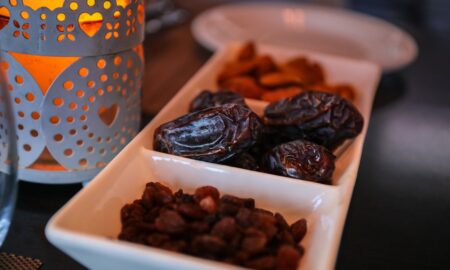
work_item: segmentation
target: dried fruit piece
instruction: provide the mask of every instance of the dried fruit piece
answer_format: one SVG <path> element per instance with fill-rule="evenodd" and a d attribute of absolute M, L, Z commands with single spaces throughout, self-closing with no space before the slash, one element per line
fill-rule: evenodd
<path fill-rule="evenodd" d="M 160 216 L 155 220 L 155 224 L 156 228 L 159 231 L 164 233 L 175 234 L 179 234 L 185 232 L 187 225 L 185 221 L 177 212 L 171 210 L 167 210 L 162 212 Z"/>
<path fill-rule="evenodd" d="M 208 257 L 215 256 L 224 255 L 224 251 L 226 250 L 226 243 L 220 238 L 216 236 L 204 235 L 200 235 L 202 236 L 196 236 L 193 240 L 191 246 L 191 251 L 195 254 L 197 254 Z"/>
<path fill-rule="evenodd" d="M 200 200 L 199 204 L 201 208 L 202 209 L 206 212 L 210 214 L 213 214 L 217 212 L 217 204 L 215 200 L 210 196 L 208 196 Z"/>
<path fill-rule="evenodd" d="M 277 175 L 286 176 L 293 178 L 313 181 L 323 183 L 331 183 L 331 177 L 335 167 L 334 164 L 335 157 L 329 150 L 322 146 L 303 140 L 298 140 L 280 145 L 274 148 L 265 155 L 263 159 L 263 166 L 266 171 Z"/>
<path fill-rule="evenodd" d="M 204 90 L 197 96 L 193 100 L 190 105 L 189 111 L 191 112 L 198 111 L 212 107 L 218 106 L 231 103 L 238 104 L 242 104 L 240 105 L 246 106 L 244 99 L 238 94 L 233 92 L 227 91 L 216 92 L 214 93 L 208 90 Z"/>
<path fill-rule="evenodd" d="M 212 235 L 217 236 L 225 240 L 228 240 L 232 238 L 237 232 L 238 228 L 236 224 L 235 219 L 231 217 L 224 217 L 224 218 L 215 224 L 212 229 L 211 232 Z"/>
<path fill-rule="evenodd" d="M 334 89 L 338 95 L 350 101 L 352 101 L 354 100 L 356 96 L 356 92 L 353 86 L 348 84 L 340 84 L 335 86 L 334 85 Z"/>
<path fill-rule="evenodd" d="M 325 82 L 325 76 L 322 67 L 317 63 L 311 62 L 305 57 L 299 57 L 294 59 L 290 60 L 280 68 L 285 72 L 297 76 L 301 80 L 304 85 L 313 84 L 317 84 Z"/>
<path fill-rule="evenodd" d="M 162 246 L 164 243 L 170 240 L 170 236 L 168 234 L 154 233 L 155 234 L 150 234 L 146 239 L 147 243 L 151 246 L 158 247 Z"/>
<path fill-rule="evenodd" d="M 299 94 L 305 91 L 304 90 L 303 88 L 298 86 L 291 86 L 289 87 L 284 87 L 275 89 L 277 90 L 270 91 L 266 91 L 261 95 L 261 99 L 265 101 L 271 102 L 275 102 L 285 98 L 291 97 Z"/>
<path fill-rule="evenodd" d="M 236 222 L 242 227 L 246 228 L 251 226 L 253 222 L 252 219 L 252 212 L 250 209 L 242 207 L 243 208 L 238 209 L 236 215 Z"/>
<path fill-rule="evenodd" d="M 283 270 L 292 270 L 297 269 L 298 263 L 300 258 L 300 254 L 294 247 L 286 245 L 280 247 L 277 254 L 275 263 L 276 265 L 276 269 Z"/>
<path fill-rule="evenodd" d="M 245 266 L 250 268 L 257 269 L 265 270 L 274 269 L 275 265 L 275 257 L 273 256 L 265 256 L 263 257 L 262 257 L 248 261 Z"/>
<path fill-rule="evenodd" d="M 265 90 L 260 86 L 257 83 L 255 79 L 249 76 L 236 76 L 223 81 L 219 85 L 221 88 L 235 92 L 247 98 L 259 99 L 262 94 Z"/>
<path fill-rule="evenodd" d="M 241 249 L 251 255 L 256 254 L 260 252 L 265 248 L 268 241 L 267 237 L 262 231 L 252 228 L 250 228 L 245 231 L 245 236 L 242 240 L 241 245 Z"/>
<path fill-rule="evenodd" d="M 251 60 L 253 61 L 247 61 L 235 62 L 227 63 L 222 71 L 218 76 L 217 80 L 220 86 L 224 82 L 233 78 L 239 77 L 244 76 L 242 77 L 249 76 L 251 79 L 251 73 L 254 73 L 256 69 L 256 61 Z"/>
<path fill-rule="evenodd" d="M 256 57 L 256 59 L 254 59 L 255 66 L 254 77 L 259 77 L 265 74 L 275 72 L 279 69 L 274 60 L 270 56 L 266 55 L 261 55 L 263 56 Z"/>
<path fill-rule="evenodd" d="M 352 101 L 355 99 L 356 93 L 354 87 L 348 84 L 339 84 L 334 86 L 330 85 L 322 84 L 318 84 L 314 85 L 308 86 L 308 89 L 312 90 L 317 91 L 332 93 L 336 94 L 343 98 L 348 99 L 346 100 Z"/>
<path fill-rule="evenodd" d="M 175 210 L 177 211 L 185 217 L 188 218 L 195 219 L 199 219 L 203 218 L 206 214 L 198 204 L 192 203 L 181 203 L 177 205 L 176 204 Z"/>
<path fill-rule="evenodd" d="M 163 249 L 175 252 L 183 252 L 188 246 L 187 242 L 183 240 L 176 240 L 172 241 L 168 241 L 162 244 L 161 247 Z"/>
<path fill-rule="evenodd" d="M 167 187 L 159 183 L 153 183 L 153 182 L 147 184 L 144 192 L 142 196 L 142 204 L 150 209 L 153 204 L 155 204 L 159 205 L 169 203 L 173 201 L 173 194 L 170 188 Z"/>
<path fill-rule="evenodd" d="M 247 108 L 241 105 L 235 104 L 226 104 L 219 107 L 215 107 L 188 114 L 158 127 L 154 134 L 154 150 L 199 160 L 217 163 L 223 163 L 244 151 L 253 146 L 260 136 L 262 128 L 261 122 L 258 116 Z"/>
<path fill-rule="evenodd" d="M 290 228 L 291 231 L 295 241 L 298 242 L 300 242 L 306 234 L 307 230 L 307 223 L 305 219 L 300 219 L 291 225 Z"/>
<path fill-rule="evenodd" d="M 304 251 L 303 247 L 295 243 L 293 233 L 297 239 L 302 238 L 306 231 L 306 222 L 300 220 L 289 227 L 282 215 L 260 208 L 255 208 L 255 200 L 226 195 L 220 197 L 219 191 L 211 185 L 197 188 L 194 195 L 186 194 L 181 189 L 173 194 L 173 200 L 166 200 L 156 201 L 154 196 L 157 192 L 164 194 L 172 194 L 170 189 L 158 183 L 148 183 L 145 193 L 151 194 L 149 198 L 143 195 L 141 199 L 124 206 L 121 213 L 122 223 L 122 228 L 119 239 L 156 247 L 171 251 L 184 253 L 228 263 L 259 269 L 290 269 L 297 264 Z M 207 213 L 200 208 L 205 208 L 204 204 L 212 204 L 216 207 L 227 206 L 224 208 L 234 209 L 232 216 L 221 212 Z M 143 199 L 151 201 L 148 208 L 142 204 Z"/>
<path fill-rule="evenodd" d="M 218 201 L 220 196 L 220 193 L 217 188 L 210 186 L 204 186 L 200 187 L 195 190 L 194 197 L 197 202 L 199 202 L 203 199 L 209 196 L 210 196 L 215 200 L 213 201 Z"/>
<path fill-rule="evenodd" d="M 336 148 L 340 145 L 347 139 L 355 137 L 361 132 L 363 125 L 363 118 L 356 108 L 346 100 L 336 95 L 322 92 L 307 91 L 298 95 L 269 104 L 265 109 L 264 118 L 265 123 L 271 128 L 277 131 L 288 141 L 299 139 L 305 139 L 322 145 L 332 150 Z"/>
<path fill-rule="evenodd" d="M 244 152 L 234 158 L 229 162 L 227 164 L 231 166 L 245 169 L 249 170 L 258 171 L 260 170 L 260 167 L 258 163 L 255 159 L 250 153 L 246 152 Z"/>
<path fill-rule="evenodd" d="M 255 45 L 253 42 L 249 41 L 250 42 L 245 43 L 239 51 L 238 53 L 237 60 L 240 61 L 247 61 L 251 60 L 255 58 L 257 54 Z"/>
<path fill-rule="evenodd" d="M 274 72 L 276 73 L 271 73 L 261 76 L 259 81 L 262 86 L 270 88 L 273 88 L 289 86 L 299 86 L 303 84 L 302 80 L 297 76 L 293 74 L 280 72 Z"/>
<path fill-rule="evenodd" d="M 289 228 L 289 226 L 287 222 L 284 218 L 280 213 L 276 213 L 274 216 L 276 220 L 278 227 L 283 230 L 288 230 Z"/>

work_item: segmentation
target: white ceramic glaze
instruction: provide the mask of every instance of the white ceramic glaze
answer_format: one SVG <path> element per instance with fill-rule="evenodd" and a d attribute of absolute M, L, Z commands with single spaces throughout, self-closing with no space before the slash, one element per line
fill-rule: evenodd
<path fill-rule="evenodd" d="M 384 71 L 392 71 L 405 66 L 415 59 L 417 52 L 417 46 L 414 40 L 408 33 L 389 23 L 371 16 L 339 8 L 292 3 L 275 2 L 267 3 L 254 2 L 223 5 L 206 11 L 197 17 L 192 24 L 192 32 L 197 41 L 204 46 L 213 51 L 224 46 L 230 42 L 252 40 L 280 45 L 317 51 L 344 56 L 352 58 L 371 61 L 380 65 Z"/>
<path fill-rule="evenodd" d="M 339 158 L 336 164 L 337 168 L 332 186 L 315 183 L 192 160 L 152 151 L 153 132 L 160 124 L 186 113 L 190 100 L 205 88 L 215 89 L 215 79 L 220 68 L 236 54 L 239 47 L 236 43 L 220 50 L 179 92 L 147 127 L 83 190 L 65 205 L 49 222 L 46 229 L 46 235 L 50 242 L 90 269 L 232 269 L 237 267 L 116 240 L 120 229 L 120 210 L 123 205 L 131 202 L 142 194 L 145 184 L 150 181 L 159 181 L 175 189 L 181 188 L 189 192 L 202 185 L 214 185 L 223 193 L 255 198 L 257 205 L 284 214 L 290 223 L 301 217 L 305 217 L 308 222 L 308 232 L 301 244 L 307 249 L 299 269 L 333 269 L 340 239 L 358 168 L 370 113 L 373 98 L 380 74 L 380 69 L 374 64 L 341 58 L 322 54 L 264 45 L 258 46 L 263 53 L 270 53 L 279 61 L 301 54 L 321 63 L 326 70 L 327 78 L 331 83 L 344 82 L 352 83 L 358 90 L 358 97 L 355 103 L 366 120 L 363 131 L 349 146 Z M 266 103 L 247 99 L 248 104 L 257 111 L 261 112 Z"/>

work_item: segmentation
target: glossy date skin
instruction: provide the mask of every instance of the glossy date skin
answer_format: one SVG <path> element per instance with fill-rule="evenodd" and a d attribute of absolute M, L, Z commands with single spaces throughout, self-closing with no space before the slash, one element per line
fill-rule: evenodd
<path fill-rule="evenodd" d="M 263 158 L 263 169 L 268 172 L 274 174 L 293 178 L 307 180 L 327 184 L 331 184 L 331 179 L 335 166 L 335 157 L 329 150 L 324 147 L 308 141 L 302 140 L 296 140 L 278 146 L 267 152 Z"/>
<path fill-rule="evenodd" d="M 192 112 L 201 110 L 230 103 L 239 104 L 246 106 L 246 104 L 242 96 L 236 93 L 228 91 L 214 92 L 216 93 L 206 90 L 204 90 L 197 96 L 193 99 L 190 105 L 189 111 Z"/>
<path fill-rule="evenodd" d="M 305 139 L 324 146 L 331 150 L 335 149 L 347 139 L 355 137 L 361 132 L 364 123 L 362 115 L 359 112 L 351 103 L 335 94 L 313 91 L 307 91 L 296 96 L 278 101 L 270 104 L 266 107 L 264 115 L 264 123 L 286 141 L 290 141 L 298 139 Z"/>
<path fill-rule="evenodd" d="M 213 163 L 223 163 L 229 160 L 253 146 L 258 141 L 261 134 L 262 124 L 258 116 L 245 106 L 237 104 L 227 104 L 210 108 L 196 112 L 190 113 L 160 126 L 154 133 L 154 150 L 175 155 Z"/>

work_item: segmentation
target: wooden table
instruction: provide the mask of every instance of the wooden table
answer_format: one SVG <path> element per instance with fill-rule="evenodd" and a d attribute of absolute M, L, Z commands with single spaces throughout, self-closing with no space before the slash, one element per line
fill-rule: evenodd
<path fill-rule="evenodd" d="M 450 269 L 450 89 L 449 85 L 450 67 L 450 39 L 438 36 L 427 30 L 414 27 L 410 29 L 418 40 L 420 55 L 415 63 L 398 73 L 385 75 L 378 90 L 358 176 L 341 244 L 336 269 Z M 181 25 L 147 37 L 145 42 L 146 68 L 144 79 L 143 102 L 144 122 L 148 122 L 212 54 L 196 44 L 191 35 L 189 22 Z M 10 233 L 2 251 L 38 258 L 44 262 L 42 269 L 84 269 L 79 264 L 57 250 L 45 240 L 44 229 L 47 221 L 68 199 L 81 189 L 81 185 L 53 186 L 20 183 L 18 203 Z M 198 0 L 194 1 L 178 1 L 179 5 L 187 9 L 192 17 L 209 7 L 224 2 L 216 0 Z"/>

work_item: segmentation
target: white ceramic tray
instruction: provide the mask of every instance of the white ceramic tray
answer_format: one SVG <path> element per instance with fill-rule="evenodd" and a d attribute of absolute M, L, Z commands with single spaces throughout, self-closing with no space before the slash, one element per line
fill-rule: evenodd
<path fill-rule="evenodd" d="M 140 197 L 147 182 L 159 181 L 175 189 L 181 188 L 189 192 L 202 185 L 211 185 L 217 187 L 221 192 L 239 196 L 256 198 L 257 206 L 284 214 L 289 223 L 304 216 L 308 222 L 308 232 L 301 244 L 307 249 L 298 269 L 333 269 L 345 220 L 355 182 L 375 91 L 380 75 L 380 68 L 374 64 L 321 54 L 270 46 L 257 45 L 261 53 L 268 53 L 280 60 L 299 55 L 305 55 L 322 64 L 326 71 L 327 79 L 330 83 L 349 82 L 358 89 L 358 95 L 355 103 L 365 119 L 365 124 L 362 132 L 337 160 L 333 186 L 325 185 L 192 160 L 152 151 L 153 132 L 161 124 L 186 113 L 190 102 L 200 91 L 206 88 L 215 89 L 215 78 L 225 62 L 231 60 L 237 51 L 239 45 L 230 45 L 215 54 L 212 58 L 179 92 L 147 127 L 83 190 L 65 205 L 49 222 L 46 229 L 46 235 L 50 242 L 85 266 L 91 269 L 233 269 L 237 267 L 117 240 L 120 229 L 120 210 L 122 206 Z M 262 112 L 265 102 L 248 100 L 247 103 L 257 112 Z"/>

